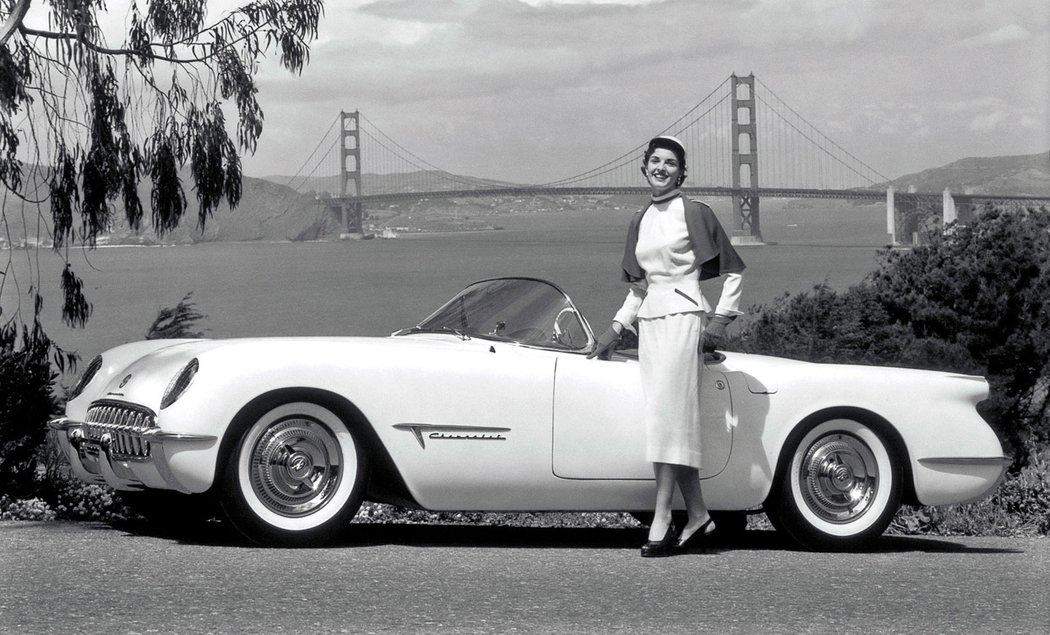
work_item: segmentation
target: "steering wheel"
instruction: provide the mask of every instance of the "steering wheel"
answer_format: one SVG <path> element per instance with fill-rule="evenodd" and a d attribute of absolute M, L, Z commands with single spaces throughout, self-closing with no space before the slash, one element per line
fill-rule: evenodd
<path fill-rule="evenodd" d="M 576 348 L 571 333 L 562 328 L 560 324 L 563 315 L 568 314 L 575 316 L 578 313 L 570 306 L 566 306 L 559 311 L 554 320 L 553 326 L 552 341 L 553 342 L 568 348 Z"/>

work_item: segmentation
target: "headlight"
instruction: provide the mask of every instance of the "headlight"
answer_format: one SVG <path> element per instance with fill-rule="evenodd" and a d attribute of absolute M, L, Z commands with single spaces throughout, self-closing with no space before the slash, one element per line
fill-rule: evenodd
<path fill-rule="evenodd" d="M 180 370 L 178 374 L 173 378 L 166 389 L 161 401 L 160 408 L 163 409 L 174 403 L 185 391 L 190 385 L 199 368 L 199 361 L 195 358 Z"/>
<path fill-rule="evenodd" d="M 102 367 L 103 360 L 100 354 L 92 360 L 69 396 L 68 399 L 72 400 L 80 395 Z"/>

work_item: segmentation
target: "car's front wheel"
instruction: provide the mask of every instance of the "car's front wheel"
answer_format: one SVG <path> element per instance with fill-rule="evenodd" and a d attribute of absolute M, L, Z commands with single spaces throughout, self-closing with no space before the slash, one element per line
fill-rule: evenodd
<path fill-rule="evenodd" d="M 776 496 L 770 503 L 770 517 L 777 521 L 773 524 L 806 548 L 821 550 L 842 550 L 860 547 L 881 534 L 891 521 L 900 504 L 903 482 L 903 464 L 887 435 L 873 426 L 852 418 L 833 418 L 815 424 L 789 439 L 786 456 L 779 476 Z"/>
<path fill-rule="evenodd" d="M 293 401 L 285 403 L 262 405 L 242 413 L 231 428 L 232 444 L 222 467 L 221 506 L 228 519 L 245 536 L 257 544 L 277 546 L 303 546 L 320 544 L 338 535 L 359 509 L 364 492 L 367 469 L 367 455 L 352 428 L 330 409 L 312 402 Z"/>

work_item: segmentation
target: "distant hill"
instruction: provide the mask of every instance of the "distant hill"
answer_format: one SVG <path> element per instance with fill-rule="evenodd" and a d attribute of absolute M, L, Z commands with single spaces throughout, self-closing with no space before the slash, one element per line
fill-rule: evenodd
<path fill-rule="evenodd" d="M 512 186 L 517 184 L 500 181 L 455 175 L 437 171 L 418 171 L 405 174 L 374 174 L 366 173 L 362 175 L 362 189 L 367 193 L 378 194 L 382 193 L 426 191 L 433 187 L 435 183 L 440 183 L 437 190 L 444 191 L 472 188 L 470 184 L 482 183 L 493 186 Z M 293 177 L 285 175 L 271 175 L 260 178 L 279 184 L 291 187 L 300 193 L 338 196 L 340 192 L 339 176 L 313 177 Z"/>
<path fill-rule="evenodd" d="M 939 167 L 900 177 L 888 183 L 901 191 L 940 192 L 947 188 L 958 193 L 1012 195 L 1050 197 L 1050 152 L 1031 155 L 965 158 Z M 419 186 L 437 180 L 434 172 L 419 172 L 408 175 L 363 175 L 363 189 L 368 192 L 419 191 Z M 321 194 L 326 192 L 336 196 L 339 190 L 338 176 L 299 178 L 280 175 L 262 177 L 272 182 L 292 186 L 300 193 Z M 456 183 L 448 183 L 443 189 L 456 189 Z M 458 177 L 464 180 L 478 181 L 471 177 Z M 505 183 L 490 181 L 494 185 L 510 185 Z"/>
<path fill-rule="evenodd" d="M 340 226 L 313 197 L 301 194 L 290 188 L 263 179 L 244 177 L 242 184 L 242 197 L 238 206 L 232 210 L 224 203 L 206 221 L 203 231 L 198 227 L 199 206 L 188 174 L 183 174 L 182 180 L 188 205 L 185 215 L 177 228 L 163 236 L 157 236 L 150 221 L 151 182 L 147 180 L 140 184 L 138 193 L 145 210 L 141 229 L 135 232 L 126 224 L 122 203 L 111 203 L 112 229 L 98 239 L 101 244 L 181 244 L 222 241 L 295 240 L 309 240 L 338 237 Z M 23 207 L 15 197 L 8 196 L 4 203 L 4 215 L 8 223 L 12 243 L 16 244 L 27 236 L 31 242 L 50 244 L 51 213 L 49 203 L 43 203 L 38 214 L 35 209 Z M 0 246 L 7 240 L 6 232 L 0 235 Z M 74 218 L 74 229 L 79 233 L 79 220 Z"/>
<path fill-rule="evenodd" d="M 967 158 L 939 167 L 900 177 L 890 183 L 900 191 L 940 192 L 947 188 L 954 193 L 967 194 L 984 194 L 1050 197 L 1050 152 L 1031 155 Z"/>
<path fill-rule="evenodd" d="M 287 186 L 291 176 L 244 177 L 241 203 L 233 211 L 223 204 L 207 222 L 202 233 L 197 225 L 198 208 L 188 174 L 183 175 L 189 207 L 181 225 L 169 235 L 158 237 L 149 224 L 150 181 L 143 181 L 138 191 L 146 211 L 143 230 L 136 232 L 126 226 L 120 204 L 113 204 L 113 230 L 100 242 L 114 244 L 164 244 L 224 241 L 301 240 L 337 240 L 342 230 L 340 223 L 318 200 L 338 191 L 338 177 L 295 179 L 295 188 Z M 637 197 L 575 197 L 553 194 L 540 197 L 521 197 L 409 200 L 369 210 L 369 224 L 379 227 L 395 227 L 402 231 L 455 231 L 498 228 L 500 214 L 559 211 L 566 209 L 606 209 L 618 205 L 637 206 Z M 900 191 L 942 192 L 946 187 L 957 193 L 1050 197 L 1050 153 L 1035 155 L 969 158 L 899 178 L 891 182 Z M 45 202 L 39 212 L 10 196 L 4 198 L 4 213 L 12 244 L 28 238 L 48 242 L 51 222 L 49 205 Z M 363 175 L 365 191 L 416 191 L 435 180 L 432 174 L 420 171 L 410 176 Z M 6 242 L 8 232 L 0 229 L 0 246 Z M 456 189 L 456 183 L 451 183 L 445 189 Z"/>

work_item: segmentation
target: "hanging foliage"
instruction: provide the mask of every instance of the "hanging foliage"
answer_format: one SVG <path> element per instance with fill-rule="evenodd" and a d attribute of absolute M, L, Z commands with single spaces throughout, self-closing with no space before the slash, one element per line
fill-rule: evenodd
<path fill-rule="evenodd" d="M 221 14 L 209 10 L 208 0 L 151 0 L 129 4 L 122 33 L 104 30 L 101 18 L 108 10 L 105 0 L 38 0 L 34 12 L 28 12 L 33 0 L 0 0 L 6 21 L 0 28 L 0 186 L 29 204 L 46 206 L 51 222 L 51 239 L 58 250 L 78 245 L 93 246 L 100 235 L 110 229 L 119 210 L 128 226 L 139 229 L 147 212 L 139 194 L 140 181 L 149 181 L 149 219 L 158 235 L 176 228 L 187 210 L 187 188 L 192 189 L 200 206 L 197 224 L 201 229 L 221 203 L 235 208 L 241 196 L 241 152 L 255 152 L 264 121 L 255 81 L 261 59 L 273 53 L 287 70 L 299 74 L 309 59 L 309 43 L 316 38 L 323 0 L 258 0 Z M 81 325 L 84 304 L 64 271 L 64 319 Z M 233 113 L 235 140 L 227 132 L 227 110 Z M 13 245 L 23 237 L 6 237 Z"/>

